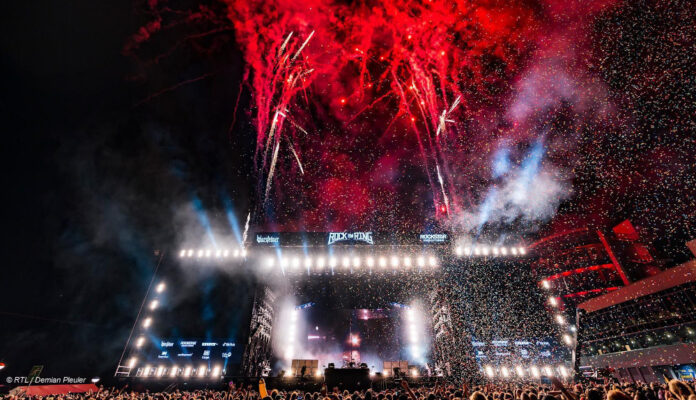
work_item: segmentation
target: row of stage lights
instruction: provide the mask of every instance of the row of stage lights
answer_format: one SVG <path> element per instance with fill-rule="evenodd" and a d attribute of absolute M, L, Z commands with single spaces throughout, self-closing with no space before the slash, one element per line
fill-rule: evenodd
<path fill-rule="evenodd" d="M 147 378 L 151 377 L 160 378 L 167 377 L 171 378 L 182 377 L 186 378 L 191 377 L 218 379 L 222 377 L 224 372 L 219 365 L 212 368 L 209 368 L 205 365 L 195 368 L 188 366 L 181 368 L 174 366 L 164 367 L 166 366 L 152 367 L 146 364 L 142 369 L 138 369 L 136 376 Z M 132 368 L 135 364 L 135 359 L 131 359 L 132 365 L 128 365 Z"/>
<path fill-rule="evenodd" d="M 563 365 L 559 365 L 554 368 L 548 365 L 540 367 L 535 365 L 533 365 L 526 367 L 519 365 L 512 367 L 505 366 L 495 367 L 486 364 L 483 369 L 488 378 L 516 379 L 533 378 L 539 378 L 542 376 L 546 376 L 550 377 L 555 376 L 559 376 L 566 379 L 569 375 L 569 370 Z"/>
<path fill-rule="evenodd" d="M 242 258 L 246 257 L 247 253 L 246 249 L 237 249 L 233 250 L 223 249 L 214 250 L 208 249 L 182 249 L 179 253 L 180 258 L 231 258 Z"/>
<path fill-rule="evenodd" d="M 468 256 L 481 256 L 485 257 L 490 256 L 521 256 L 526 255 L 526 249 L 523 247 L 499 247 L 477 246 L 457 246 L 454 251 L 457 257 Z M 233 250 L 223 249 L 214 250 L 210 249 L 182 249 L 179 253 L 180 258 L 244 258 L 247 256 L 247 249 L 237 249 Z"/>
<path fill-rule="evenodd" d="M 455 253 L 458 257 L 467 256 L 505 256 L 509 255 L 516 256 L 522 256 L 526 254 L 526 249 L 523 247 L 499 247 L 477 246 L 459 246 L 455 248 Z"/>
<path fill-rule="evenodd" d="M 278 264 L 285 270 L 292 269 L 299 270 L 300 268 L 322 270 L 328 268 L 358 269 L 362 267 L 387 269 L 388 268 L 405 268 L 416 267 L 420 268 L 437 267 L 439 263 L 438 259 L 434 256 L 420 256 L 416 257 L 391 255 L 392 256 L 367 256 L 365 257 L 344 255 L 346 256 L 322 256 L 314 257 L 286 256 L 281 257 L 269 256 L 265 261 L 265 266 L 272 267 Z"/>

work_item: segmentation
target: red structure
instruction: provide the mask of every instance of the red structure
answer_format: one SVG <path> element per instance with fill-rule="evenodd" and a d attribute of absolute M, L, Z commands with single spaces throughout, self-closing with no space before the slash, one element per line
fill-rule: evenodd
<path fill-rule="evenodd" d="M 625 220 L 608 231 L 587 226 L 568 230 L 545 237 L 530 246 L 538 258 L 531 265 L 540 286 L 550 292 L 549 305 L 563 309 L 569 305 L 573 305 L 604 293 L 612 291 L 636 281 L 653 275 L 659 271 L 646 245 L 640 242 L 640 236 L 630 221 Z"/>

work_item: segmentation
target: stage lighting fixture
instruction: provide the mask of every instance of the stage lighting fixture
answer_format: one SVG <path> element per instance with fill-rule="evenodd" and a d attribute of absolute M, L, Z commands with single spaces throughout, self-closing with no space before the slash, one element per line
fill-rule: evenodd
<path fill-rule="evenodd" d="M 150 310 L 155 310 L 157 307 L 159 303 L 157 299 L 153 300 L 150 304 Z"/>
<path fill-rule="evenodd" d="M 379 263 L 380 267 L 385 268 L 387 265 L 387 261 L 385 257 L 380 257 L 379 259 Z"/>
<path fill-rule="evenodd" d="M 148 328 L 151 325 L 152 319 L 148 317 L 144 320 L 142 325 L 143 325 L 144 328 Z"/>
<path fill-rule="evenodd" d="M 229 256 L 229 249 L 228 251 L 227 249 L 223 251 L 223 257 L 226 258 Z"/>
<path fill-rule="evenodd" d="M 542 280 L 541 283 L 543 288 L 546 289 L 550 289 L 550 284 L 548 280 Z"/>
<path fill-rule="evenodd" d="M 266 262 L 267 266 L 272 267 L 274 265 L 275 261 L 275 257 L 269 256 L 266 260 Z"/>
<path fill-rule="evenodd" d="M 546 376 L 553 376 L 553 372 L 551 368 L 549 366 L 545 366 L 544 365 L 543 370 Z"/>
<path fill-rule="evenodd" d="M 437 261 L 436 257 L 432 256 L 430 256 L 429 259 L 429 264 L 432 268 L 433 267 L 437 266 Z"/>
<path fill-rule="evenodd" d="M 497 247 L 493 247 L 492 250 L 493 255 L 496 255 L 496 257 L 499 253 L 499 251 Z"/>
<path fill-rule="evenodd" d="M 192 257 L 194 253 L 194 250 L 193 249 L 189 249 L 187 253 L 188 258 L 189 257 Z"/>
<path fill-rule="evenodd" d="M 342 265 L 344 268 L 348 268 L 350 265 L 350 258 L 346 256 L 344 256 L 342 260 Z"/>
<path fill-rule="evenodd" d="M 207 367 L 205 366 L 201 366 L 198 370 L 198 376 L 200 377 L 204 377 L 206 373 Z"/>
<path fill-rule="evenodd" d="M 162 282 L 158 284 L 156 288 L 156 293 L 160 293 L 164 291 L 165 287 L 165 284 Z"/>
<path fill-rule="evenodd" d="M 391 259 L 391 266 L 395 268 L 397 268 L 399 265 L 399 260 L 397 256 L 392 256 Z"/>
<path fill-rule="evenodd" d="M 337 259 L 338 258 L 331 256 L 329 260 L 329 265 L 332 269 L 333 268 L 337 265 Z"/>
<path fill-rule="evenodd" d="M 91 380 L 91 382 L 95 384 L 99 382 L 100 380 L 100 378 L 98 377 L 93 377 Z M 1 367 L 0 369 L 2 369 Z"/>
<path fill-rule="evenodd" d="M 359 340 L 357 336 L 356 335 L 352 335 L 354 336 L 351 336 L 351 344 L 354 345 L 354 346 L 359 344 Z"/>
<path fill-rule="evenodd" d="M 289 361 L 290 360 L 293 358 L 294 348 L 292 347 L 288 347 L 286 350 L 285 355 L 285 359 Z"/>
<path fill-rule="evenodd" d="M 185 377 L 189 377 L 191 375 L 192 369 L 190 366 L 187 366 L 184 370 L 184 375 Z"/>
<path fill-rule="evenodd" d="M 494 377 L 494 372 L 493 368 L 489 365 L 488 364 L 485 368 L 486 375 L 490 378 Z"/>
<path fill-rule="evenodd" d="M 216 378 L 220 376 L 220 367 L 218 366 L 214 366 L 213 370 L 212 368 L 211 378 Z"/>
<path fill-rule="evenodd" d="M 563 337 L 564 342 L 568 345 L 571 345 L 572 343 L 572 339 L 570 335 L 566 334 L 564 334 Z"/>
<path fill-rule="evenodd" d="M 532 375 L 536 378 L 538 378 L 540 376 L 540 372 L 537 366 L 533 365 L 532 367 L 531 365 L 531 369 Z"/>
<path fill-rule="evenodd" d="M 201 249 L 199 249 L 197 253 L 197 256 L 200 257 L 198 258 L 203 257 L 204 253 L 205 252 Z"/>
<path fill-rule="evenodd" d="M 207 258 L 211 257 L 212 253 L 211 250 L 207 249 L 209 250 L 206 250 L 205 255 Z"/>
<path fill-rule="evenodd" d="M 357 256 L 353 258 L 353 267 L 355 268 L 359 268 L 360 266 L 360 257 L 357 257 Z"/>
<path fill-rule="evenodd" d="M 222 256 L 222 252 L 221 250 L 217 250 L 216 253 L 216 257 L 219 258 Z"/>
<path fill-rule="evenodd" d="M 507 248 L 505 247 L 501 247 L 500 251 L 502 255 L 507 255 Z"/>
<path fill-rule="evenodd" d="M 556 314 L 555 318 L 557 323 L 560 325 L 564 325 L 566 322 L 563 316 L 559 314 Z"/>
<path fill-rule="evenodd" d="M 517 255 L 517 253 L 518 253 L 516 248 L 514 247 L 512 247 L 511 250 L 512 255 Z"/>
<path fill-rule="evenodd" d="M 300 264 L 300 260 L 299 257 L 294 257 L 292 261 L 292 266 L 295 270 L 296 269 L 298 268 Z"/>
<path fill-rule="evenodd" d="M 367 256 L 366 262 L 367 266 L 371 268 L 374 266 L 374 258 L 370 256 L 368 258 Z"/>
<path fill-rule="evenodd" d="M 147 364 L 144 368 L 143 375 L 144 377 L 148 377 L 150 373 L 151 367 L 148 365 Z"/>
<path fill-rule="evenodd" d="M 457 246 L 455 249 L 455 254 L 459 257 L 461 257 L 463 253 L 463 251 L 461 247 Z"/>
<path fill-rule="evenodd" d="M 242 249 L 240 252 L 241 257 L 245 258 L 247 255 L 247 251 L 246 249 Z"/>
<path fill-rule="evenodd" d="M 161 377 L 163 375 L 164 371 L 164 367 L 162 366 L 158 367 L 158 368 L 156 373 L 157 377 Z"/>
<path fill-rule="evenodd" d="M 515 367 L 516 372 L 519 377 L 523 377 L 524 376 L 524 372 L 523 368 L 519 365 Z"/>
<path fill-rule="evenodd" d="M 176 377 L 176 376 L 178 372 L 178 368 L 176 366 L 172 366 L 170 370 L 170 377 Z"/>
<path fill-rule="evenodd" d="M 418 377 L 419 374 L 417 369 L 412 369 L 411 372 L 411 376 L 414 377 Z"/>
<path fill-rule="evenodd" d="M 322 376 L 322 372 L 320 368 L 317 368 L 316 373 L 315 371 L 315 375 L 316 377 L 320 377 Z"/>
<path fill-rule="evenodd" d="M 323 269 L 325 263 L 325 259 L 323 257 L 319 257 L 316 262 L 316 265 L 318 269 Z"/>
<path fill-rule="evenodd" d="M 133 357 L 129 360 L 128 365 L 129 366 L 127 367 L 132 368 L 136 365 L 137 361 L 138 360 L 134 357 Z"/>
<path fill-rule="evenodd" d="M 234 258 L 238 258 L 239 256 L 239 250 L 237 249 L 236 248 L 233 252 L 233 256 Z"/>
<path fill-rule="evenodd" d="M 374 377 L 375 376 L 375 372 L 374 371 L 370 371 L 369 374 L 370 377 Z"/>
<path fill-rule="evenodd" d="M 488 256 L 489 252 L 489 251 L 488 247 L 482 247 L 481 251 L 483 256 Z"/>
<path fill-rule="evenodd" d="M 312 264 L 312 259 L 310 257 L 306 257 L 308 258 L 305 258 L 305 266 L 306 268 L 310 268 Z"/>
<path fill-rule="evenodd" d="M 481 252 L 479 248 L 477 247 L 475 247 L 473 251 L 474 255 L 478 256 L 479 254 L 480 256 Z"/>
<path fill-rule="evenodd" d="M 558 301 L 555 296 L 551 296 L 550 298 L 549 296 L 549 303 L 553 306 L 555 307 L 558 306 Z"/>
<path fill-rule="evenodd" d="M 411 258 L 409 257 L 404 257 L 403 263 L 406 268 L 409 268 L 411 265 Z"/>
<path fill-rule="evenodd" d="M 571 325 L 569 328 L 570 331 L 572 332 L 576 332 L 577 328 L 575 326 Z"/>
<path fill-rule="evenodd" d="M 136 348 L 141 348 L 145 341 L 145 338 L 141 336 L 136 341 Z"/>
<path fill-rule="evenodd" d="M 524 255 L 526 254 L 526 249 L 524 247 L 520 247 L 518 251 L 519 251 L 519 254 Z"/>
<path fill-rule="evenodd" d="M 503 377 L 508 378 L 509 376 L 509 371 L 507 367 L 501 367 L 501 372 L 503 376 Z"/>
<path fill-rule="evenodd" d="M 417 265 L 420 267 L 425 267 L 425 258 L 423 256 L 419 256 L 417 259 Z"/>
<path fill-rule="evenodd" d="M 186 256 L 186 250 L 181 250 L 180 254 L 180 258 L 181 256 L 182 258 Z"/>

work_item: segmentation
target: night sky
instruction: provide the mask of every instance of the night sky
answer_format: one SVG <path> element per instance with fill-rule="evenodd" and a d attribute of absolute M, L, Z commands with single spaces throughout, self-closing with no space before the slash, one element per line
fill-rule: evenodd
<path fill-rule="evenodd" d="M 655 246 L 656 256 L 670 266 L 689 257 L 683 242 L 695 236 L 696 166 L 696 21 L 689 1 L 587 2 L 517 1 L 495 6 L 480 2 L 406 6 L 400 1 L 382 2 L 381 8 L 361 2 L 334 2 L 325 8 L 335 17 L 327 19 L 319 1 L 279 2 L 272 8 L 262 1 L 93 2 L 79 1 L 3 4 L 1 47 L 5 226 L 0 295 L 0 360 L 7 364 L 3 375 L 24 375 L 33 364 L 46 364 L 46 376 L 111 374 L 120 353 L 156 261 L 155 251 L 171 249 L 206 237 L 204 210 L 213 231 L 233 237 L 228 211 L 242 224 L 251 211 L 253 224 L 269 229 L 316 230 L 392 227 L 405 232 L 436 227 L 475 235 L 524 234 L 528 239 L 581 223 L 606 228 L 629 217 Z M 297 62 L 285 58 L 281 84 L 272 83 L 273 63 L 283 59 L 282 53 L 298 54 Z M 278 109 L 287 117 L 272 137 L 269 133 Z M 290 32 L 294 33 L 283 52 L 278 50 Z M 435 134 L 445 111 L 444 133 Z"/>

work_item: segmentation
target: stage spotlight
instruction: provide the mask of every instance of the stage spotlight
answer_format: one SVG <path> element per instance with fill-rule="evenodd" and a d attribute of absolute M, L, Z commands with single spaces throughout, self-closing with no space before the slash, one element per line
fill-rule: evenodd
<path fill-rule="evenodd" d="M 370 370 L 372 371 L 369 372 L 369 376 L 372 377 L 376 376 L 375 375 L 375 371 Z"/>
<path fill-rule="evenodd" d="M 550 377 L 553 376 L 553 372 L 551 368 L 549 366 L 545 366 L 544 365 L 543 370 L 545 374 L 545 375 Z"/>
<path fill-rule="evenodd" d="M 305 266 L 306 268 L 310 268 L 312 264 L 312 259 L 310 257 L 306 257 L 308 258 L 305 258 Z"/>
<path fill-rule="evenodd" d="M 549 296 L 549 303 L 553 306 L 555 307 L 558 306 L 558 301 L 555 296 L 551 296 L 550 298 Z"/>
<path fill-rule="evenodd" d="M 499 251 L 497 247 L 493 247 L 492 250 L 493 255 L 496 255 L 496 257 L 499 253 Z"/>
<path fill-rule="evenodd" d="M 221 250 L 217 250 L 216 253 L 216 257 L 219 258 L 222 256 L 222 252 Z"/>
<path fill-rule="evenodd" d="M 490 378 L 494 377 L 494 372 L 493 368 L 489 365 L 488 364 L 485 368 L 486 375 Z"/>
<path fill-rule="evenodd" d="M 517 248 L 513 247 L 512 246 L 511 251 L 512 255 L 517 255 Z"/>
<path fill-rule="evenodd" d="M 474 255 L 478 256 L 479 254 L 480 256 L 481 252 L 479 248 L 477 247 L 475 247 L 473 251 Z"/>
<path fill-rule="evenodd" d="M 411 370 L 411 376 L 414 377 L 418 377 L 419 375 L 418 370 L 414 368 L 414 369 Z"/>
<path fill-rule="evenodd" d="M 220 376 L 220 367 L 218 366 L 214 366 L 214 367 L 211 374 L 211 378 L 216 378 Z"/>
<path fill-rule="evenodd" d="M 286 257 L 282 257 L 281 260 L 281 267 L 285 269 L 286 268 L 288 267 L 290 262 L 288 258 Z"/>
<path fill-rule="evenodd" d="M 368 258 L 367 256 L 366 262 L 367 266 L 371 268 L 374 266 L 374 258 L 370 256 Z"/>
<path fill-rule="evenodd" d="M 158 300 L 154 299 L 150 304 L 150 310 L 155 310 L 157 307 L 159 303 Z"/>
<path fill-rule="evenodd" d="M 229 250 L 225 249 L 223 252 L 223 257 L 226 258 L 229 256 Z"/>
<path fill-rule="evenodd" d="M 500 251 L 502 255 L 507 255 L 507 248 L 505 247 L 501 247 Z"/>
<path fill-rule="evenodd" d="M 437 265 L 437 261 L 436 257 L 432 256 L 430 256 L 429 259 L 429 265 L 432 267 L 436 267 Z"/>
<path fill-rule="evenodd" d="M 164 291 L 165 287 L 165 284 L 162 282 L 158 284 L 156 288 L 156 293 L 160 293 Z"/>
<path fill-rule="evenodd" d="M 319 257 L 317 260 L 316 265 L 318 269 L 323 269 L 325 262 L 325 261 L 324 257 Z"/>
<path fill-rule="evenodd" d="M 237 249 L 235 249 L 233 253 L 233 257 L 236 258 L 240 257 L 239 256 L 239 250 Z"/>
<path fill-rule="evenodd" d="M 333 268 L 337 265 L 337 261 L 336 257 L 331 256 L 329 260 L 329 265 L 332 269 Z"/>
<path fill-rule="evenodd" d="M 176 366 L 172 366 L 170 370 L 170 377 L 176 377 L 176 376 L 178 372 L 178 368 Z"/>
<path fill-rule="evenodd" d="M 524 376 L 524 372 L 523 368 L 519 365 L 515 367 L 516 372 L 519 377 L 523 377 Z"/>
<path fill-rule="evenodd" d="M 489 252 L 489 251 L 488 247 L 482 247 L 481 252 L 483 256 L 488 256 Z"/>
<path fill-rule="evenodd" d="M 205 252 L 201 249 L 199 249 L 197 253 L 197 256 L 200 257 L 198 258 L 203 257 L 204 253 Z"/>
<path fill-rule="evenodd" d="M 397 256 L 392 256 L 391 259 L 391 266 L 395 268 L 397 268 L 399 265 L 399 260 Z"/>
<path fill-rule="evenodd" d="M 501 367 L 501 372 L 503 376 L 503 377 L 508 378 L 509 376 L 509 371 L 507 367 Z"/>
<path fill-rule="evenodd" d="M 241 257 L 245 258 L 247 255 L 247 251 L 246 249 L 242 249 L 240 252 Z"/>
<path fill-rule="evenodd" d="M 145 338 L 141 336 L 136 341 L 136 348 L 141 348 L 145 341 Z"/>
<path fill-rule="evenodd" d="M 189 249 L 187 253 L 188 258 L 189 257 L 192 257 L 194 253 L 194 250 L 193 249 Z"/>
<path fill-rule="evenodd" d="M 471 254 L 471 248 L 467 246 L 467 247 L 464 248 L 463 253 L 468 256 L 472 255 Z"/>
<path fill-rule="evenodd" d="M 537 366 L 533 365 L 532 367 L 531 365 L 531 369 L 532 375 L 536 378 L 538 378 L 540 376 L 540 372 Z"/>
<path fill-rule="evenodd" d="M 204 377 L 207 371 L 207 367 L 205 366 L 201 366 L 198 370 L 198 376 L 200 377 Z"/>
<path fill-rule="evenodd" d="M 557 323 L 560 325 L 564 325 L 566 323 L 565 319 L 562 315 L 558 314 L 556 314 L 555 318 Z"/>
<path fill-rule="evenodd" d="M 563 337 L 564 342 L 568 345 L 572 345 L 572 341 L 573 343 L 571 336 L 567 334 L 564 334 Z"/>
<path fill-rule="evenodd" d="M 357 335 L 353 335 L 352 337 L 351 335 L 351 343 L 354 347 L 355 346 L 359 344 L 359 337 L 358 339 Z"/>
<path fill-rule="evenodd" d="M 409 268 L 411 265 L 411 258 L 409 257 L 404 257 L 403 263 L 406 268 Z"/>
<path fill-rule="evenodd" d="M 212 253 L 212 251 L 208 249 L 207 251 L 206 249 L 205 255 L 207 258 L 211 257 Z"/>
<path fill-rule="evenodd" d="M 546 289 L 550 289 L 550 284 L 548 280 L 542 280 L 541 283 L 543 288 Z"/>
<path fill-rule="evenodd" d="M 568 377 L 568 370 L 564 367 L 566 366 L 561 365 L 557 367 L 562 377 L 564 378 Z"/>
<path fill-rule="evenodd" d="M 519 251 L 519 254 L 524 255 L 526 254 L 526 249 L 524 247 L 520 247 L 518 251 Z"/>
<path fill-rule="evenodd" d="M 127 367 L 132 368 L 136 365 L 137 361 L 138 360 L 134 357 L 133 357 L 129 360 L 128 365 L 129 366 Z"/>
<path fill-rule="evenodd" d="M 425 257 L 421 256 L 420 255 L 417 259 L 417 265 L 422 268 L 423 267 L 425 267 Z"/>
<path fill-rule="evenodd" d="M 186 250 L 181 250 L 180 254 L 180 258 L 181 256 L 182 258 L 186 256 Z"/>
<path fill-rule="evenodd" d="M 161 377 L 163 375 L 164 371 L 164 367 L 162 366 L 158 367 L 158 368 L 156 373 L 157 377 Z"/>
<path fill-rule="evenodd" d="M 320 377 L 322 376 L 322 372 L 320 368 L 317 368 L 315 375 L 316 377 Z"/>
<path fill-rule="evenodd" d="M 151 367 L 148 365 L 147 364 L 144 368 L 143 375 L 144 377 L 148 377 L 150 373 Z"/>
<path fill-rule="evenodd" d="M 457 246 L 455 249 L 455 254 L 459 257 L 461 257 L 463 253 L 463 251 L 461 247 Z"/>
<path fill-rule="evenodd" d="M 360 266 L 360 257 L 357 257 L 357 256 L 353 258 L 353 267 L 355 268 L 359 268 Z"/>
<path fill-rule="evenodd" d="M 144 320 L 142 325 L 144 328 L 148 328 L 151 324 L 152 323 L 152 319 L 149 317 Z"/>
<path fill-rule="evenodd" d="M 273 267 L 275 262 L 275 257 L 271 256 L 270 256 L 266 258 L 266 263 L 268 267 Z"/>
<path fill-rule="evenodd" d="M 350 265 L 350 258 L 348 256 L 344 256 L 342 260 L 342 265 L 344 268 L 348 268 Z"/>
<path fill-rule="evenodd" d="M 294 257 L 292 261 L 292 266 L 295 270 L 296 269 L 298 268 L 300 264 L 300 260 L 299 257 Z"/>
<path fill-rule="evenodd" d="M 185 377 L 189 377 L 191 375 L 192 369 L 190 366 L 187 366 L 184 370 L 184 375 Z"/>

